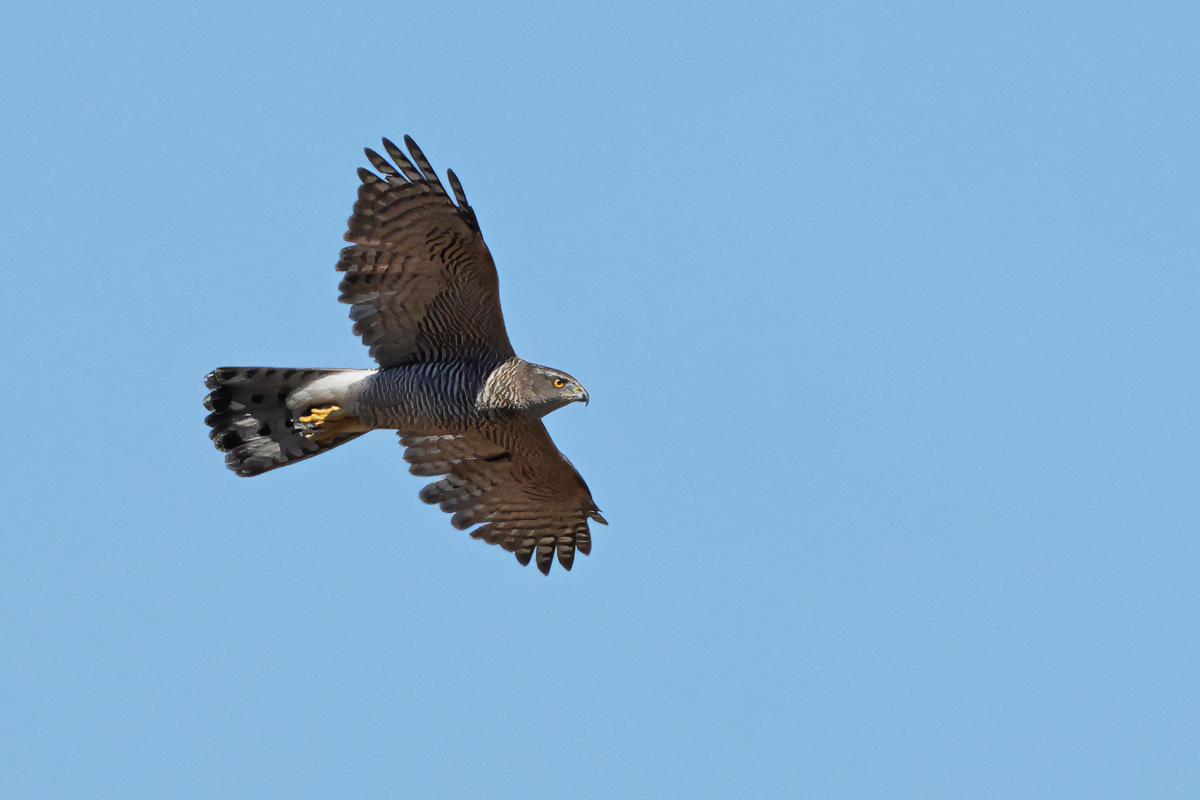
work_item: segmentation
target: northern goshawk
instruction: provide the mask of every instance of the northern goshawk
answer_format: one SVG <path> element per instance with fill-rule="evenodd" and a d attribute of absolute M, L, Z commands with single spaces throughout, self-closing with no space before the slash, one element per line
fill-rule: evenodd
<path fill-rule="evenodd" d="M 349 304 L 354 328 L 380 367 L 373 370 L 221 367 L 206 376 L 209 437 L 226 455 L 226 466 L 241 476 L 252 476 L 317 455 L 374 429 L 397 430 L 413 475 L 442 477 L 420 491 L 420 499 L 453 514 L 451 524 L 484 541 L 509 550 L 524 566 L 533 558 L 541 572 L 548 573 L 554 557 L 569 571 L 576 551 L 590 553 L 589 519 L 606 525 L 584 480 L 554 445 L 540 417 L 573 401 L 588 401 L 588 394 L 572 375 L 518 359 L 509 341 L 499 303 L 496 267 L 455 172 L 447 170 L 453 201 L 415 141 L 405 136 L 409 155 L 384 138 L 383 143 L 394 164 L 368 148 L 365 153 L 378 174 L 359 168 L 362 183 L 344 239 L 353 244 L 342 250 L 336 269 L 343 273 L 340 301 Z"/>

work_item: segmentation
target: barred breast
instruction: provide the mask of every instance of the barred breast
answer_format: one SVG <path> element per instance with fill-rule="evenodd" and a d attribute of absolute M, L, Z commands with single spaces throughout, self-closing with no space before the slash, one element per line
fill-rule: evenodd
<path fill-rule="evenodd" d="M 357 400 L 357 414 L 361 422 L 372 427 L 416 431 L 439 428 L 460 429 L 476 415 L 476 399 L 495 365 L 478 361 L 448 361 L 404 365 L 380 370 L 362 383 Z"/>

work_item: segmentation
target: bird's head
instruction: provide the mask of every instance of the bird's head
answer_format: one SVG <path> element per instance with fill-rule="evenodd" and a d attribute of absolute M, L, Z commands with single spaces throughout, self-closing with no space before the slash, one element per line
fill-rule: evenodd
<path fill-rule="evenodd" d="M 562 371 L 530 363 L 526 381 L 530 408 L 536 408 L 543 415 L 572 402 L 581 401 L 586 404 L 589 399 L 588 393 L 574 377 Z"/>

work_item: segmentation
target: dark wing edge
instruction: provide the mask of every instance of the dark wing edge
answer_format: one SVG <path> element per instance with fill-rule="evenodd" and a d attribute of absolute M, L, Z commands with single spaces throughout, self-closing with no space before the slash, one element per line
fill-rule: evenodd
<path fill-rule="evenodd" d="M 395 163 L 395 167 L 371 148 L 364 148 L 364 152 L 374 168 L 379 172 L 379 177 L 364 168 L 359 168 L 358 174 L 364 184 L 382 181 L 394 186 L 402 186 L 407 183 L 425 183 L 436 192 L 448 197 L 445 187 L 423 152 L 412 138 L 406 135 L 404 141 L 410 152 L 412 160 L 398 147 L 386 137 L 382 139 L 384 148 Z M 459 180 L 453 171 L 448 169 L 447 173 L 460 215 L 478 232 L 478 226 L 474 211 L 469 204 Z"/>
<path fill-rule="evenodd" d="M 587 556 L 591 550 L 590 520 L 607 525 L 585 482 L 568 460 L 557 450 L 540 419 L 515 418 L 492 427 L 464 433 L 400 434 L 411 473 L 420 476 L 446 476 L 422 489 L 419 498 L 452 514 L 451 525 L 462 531 L 479 524 L 469 535 L 513 553 L 522 566 L 534 559 L 539 570 L 548 575 L 555 557 L 564 569 L 571 570 L 576 549 Z"/>
<path fill-rule="evenodd" d="M 339 300 L 350 305 L 354 331 L 370 349 L 372 357 L 384 367 L 417 361 L 451 358 L 469 351 L 471 355 L 488 354 L 502 362 L 513 354 L 500 309 L 496 269 L 457 175 L 448 172 L 453 200 L 417 143 L 405 136 L 409 155 L 385 137 L 382 144 L 391 161 L 368 147 L 364 152 L 377 173 L 361 167 L 357 172 L 362 182 L 344 238 L 354 245 L 342 249 L 336 269 L 343 274 Z"/>

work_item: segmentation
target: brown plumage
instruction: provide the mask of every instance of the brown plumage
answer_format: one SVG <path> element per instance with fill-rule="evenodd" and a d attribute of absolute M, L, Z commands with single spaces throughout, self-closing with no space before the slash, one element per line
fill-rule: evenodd
<path fill-rule="evenodd" d="M 514 553 L 523 565 L 536 555 L 537 568 L 547 574 L 555 557 L 569 571 L 576 551 L 590 553 L 589 520 L 606 524 L 581 477 L 555 447 L 540 417 L 570 402 L 589 399 L 585 389 L 569 374 L 518 359 L 508 339 L 499 302 L 496 268 L 456 175 L 448 171 L 453 201 L 420 149 L 406 136 L 410 157 L 385 138 L 384 145 L 393 163 L 368 148 L 366 155 L 379 174 L 360 169 L 361 184 L 345 238 L 353 245 L 343 250 L 336 268 L 343 273 L 340 301 L 350 304 L 354 328 L 381 367 L 377 370 L 298 370 L 223 367 L 208 375 L 211 439 L 226 454 L 227 465 L 240 475 L 255 475 L 324 452 L 372 429 L 397 429 L 413 474 L 444 477 L 421 490 L 420 498 L 453 514 L 452 524 L 478 538 Z"/>
<path fill-rule="evenodd" d="M 409 137 L 405 139 L 421 172 L 386 138 L 383 145 L 399 166 L 403 175 L 370 148 L 365 152 L 382 177 L 360 168 L 361 185 L 345 238 L 355 245 L 344 249 L 336 268 L 346 274 L 340 286 L 342 302 L 349 303 L 355 331 L 371 349 L 371 355 L 383 368 L 420 361 L 436 361 L 475 356 L 483 349 L 502 361 L 514 356 L 500 309 L 496 268 L 471 209 L 453 172 L 448 173 L 460 205 L 455 205 L 421 151 Z"/>

